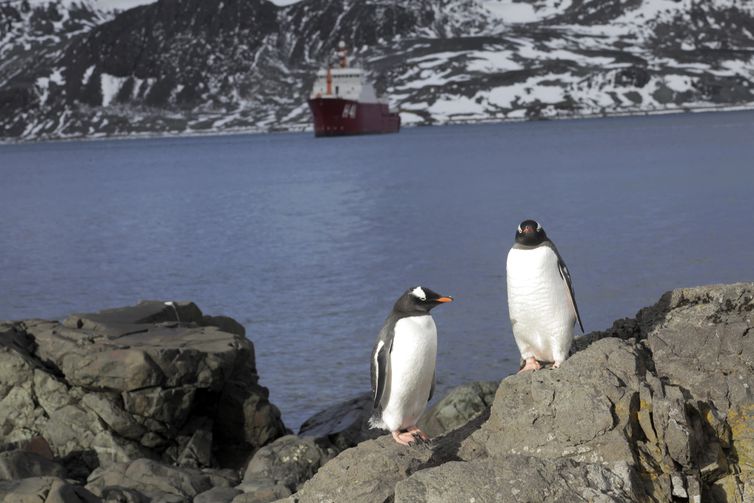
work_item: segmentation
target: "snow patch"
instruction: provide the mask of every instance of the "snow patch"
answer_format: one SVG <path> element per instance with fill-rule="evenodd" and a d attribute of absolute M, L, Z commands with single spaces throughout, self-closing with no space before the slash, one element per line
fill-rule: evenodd
<path fill-rule="evenodd" d="M 484 108 L 481 104 L 470 98 L 463 96 L 450 96 L 443 97 L 434 102 L 427 110 L 431 114 L 435 116 L 471 115 L 480 114 L 484 114 Z"/>
<path fill-rule="evenodd" d="M 512 59 L 513 55 L 511 51 L 500 50 L 498 51 L 492 51 L 488 52 L 478 51 L 471 52 L 468 56 L 470 60 L 466 67 L 468 71 L 491 73 L 520 70 L 524 67 Z"/>
<path fill-rule="evenodd" d="M 678 75 L 667 75 L 664 77 L 664 81 L 667 87 L 674 91 L 678 92 L 682 92 L 686 91 L 690 89 L 691 85 L 690 79 L 686 76 Z"/>
<path fill-rule="evenodd" d="M 479 2 L 482 6 L 494 16 L 506 23 L 527 23 L 540 21 L 561 13 L 568 9 L 572 5 L 572 0 L 539 0 L 526 2 L 513 0 L 487 0 Z"/>
<path fill-rule="evenodd" d="M 60 86 L 64 85 L 65 81 L 65 80 L 62 73 L 64 69 L 60 68 L 55 68 L 49 77 L 50 81 Z"/>
<path fill-rule="evenodd" d="M 91 77 L 92 74 L 95 68 L 95 65 L 92 65 L 86 69 L 82 77 L 82 85 L 86 85 Z"/>
<path fill-rule="evenodd" d="M 128 77 L 121 77 L 113 76 L 102 72 L 101 77 L 102 106 L 109 106 Z"/>

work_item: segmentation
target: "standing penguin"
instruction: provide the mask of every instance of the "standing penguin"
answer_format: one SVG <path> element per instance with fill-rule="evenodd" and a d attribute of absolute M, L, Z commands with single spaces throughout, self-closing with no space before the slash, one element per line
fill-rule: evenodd
<path fill-rule="evenodd" d="M 371 427 L 390 430 L 397 443 L 408 445 L 414 441 L 430 439 L 416 425 L 434 391 L 437 344 L 437 330 L 429 310 L 440 304 L 453 301 L 451 297 L 442 296 L 427 288 L 418 286 L 407 291 L 398 299 L 380 331 L 372 353 L 371 376 L 374 412 L 369 421 Z"/>
<path fill-rule="evenodd" d="M 574 324 L 577 320 L 583 334 L 583 326 L 576 303 L 570 275 L 566 265 L 553 242 L 549 240 L 542 226 L 534 220 L 525 220 L 518 226 L 514 244 L 507 257 L 507 289 L 509 313 L 515 340 L 525 364 L 519 372 L 541 369 L 540 362 L 553 362 L 553 368 L 558 368 L 568 356 L 573 339 Z"/>

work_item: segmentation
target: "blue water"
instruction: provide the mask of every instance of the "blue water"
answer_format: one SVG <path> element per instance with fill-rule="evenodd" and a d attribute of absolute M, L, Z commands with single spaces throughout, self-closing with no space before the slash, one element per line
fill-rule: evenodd
<path fill-rule="evenodd" d="M 394 300 L 408 287 L 420 284 L 458 299 L 433 311 L 439 331 L 438 396 L 450 387 L 470 380 L 497 379 L 515 370 L 519 362 L 507 316 L 504 260 L 519 221 L 537 218 L 557 244 L 571 271 L 586 331 L 608 328 L 615 318 L 630 316 L 671 288 L 711 283 L 754 280 L 754 112 L 723 113 L 406 129 L 397 135 L 315 139 L 308 133 L 117 141 L 64 142 L 0 146 L 0 319 L 63 318 L 66 314 L 136 303 L 139 299 L 194 300 L 206 313 L 230 315 L 242 322 L 256 345 L 260 377 L 291 428 L 330 403 L 369 389 L 369 354 L 376 335 Z"/>

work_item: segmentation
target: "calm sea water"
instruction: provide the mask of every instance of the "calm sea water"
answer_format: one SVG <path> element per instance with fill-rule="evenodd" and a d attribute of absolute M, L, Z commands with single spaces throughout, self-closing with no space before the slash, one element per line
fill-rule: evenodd
<path fill-rule="evenodd" d="M 65 142 L 0 146 L 0 319 L 63 318 L 66 314 L 131 304 L 141 299 L 193 300 L 208 314 L 228 314 L 243 323 L 256 346 L 260 376 L 291 428 L 331 403 L 369 389 L 369 356 L 374 339 L 394 300 L 407 288 L 420 284 L 457 299 L 434 310 L 439 333 L 438 394 L 469 380 L 498 379 L 517 369 L 518 357 L 507 315 L 504 263 L 518 222 L 526 218 L 538 219 L 558 246 L 571 271 L 586 331 L 608 328 L 614 319 L 630 316 L 671 288 L 721 282 L 754 280 L 754 112 L 733 112 L 725 113 L 405 129 L 397 135 L 317 139 L 306 133 L 118 141 Z"/>

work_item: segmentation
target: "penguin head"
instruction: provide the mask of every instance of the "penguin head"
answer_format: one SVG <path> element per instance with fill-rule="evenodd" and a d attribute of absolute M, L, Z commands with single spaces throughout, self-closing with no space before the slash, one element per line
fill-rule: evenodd
<path fill-rule="evenodd" d="M 526 246 L 537 246 L 547 239 L 547 236 L 542 226 L 536 220 L 525 220 L 518 226 L 515 238 L 515 242 Z"/>
<path fill-rule="evenodd" d="M 427 314 L 433 308 L 438 305 L 445 303 L 452 302 L 454 298 L 447 296 L 443 296 L 425 287 L 417 286 L 407 290 L 397 301 L 394 307 L 394 311 L 404 314 Z"/>

